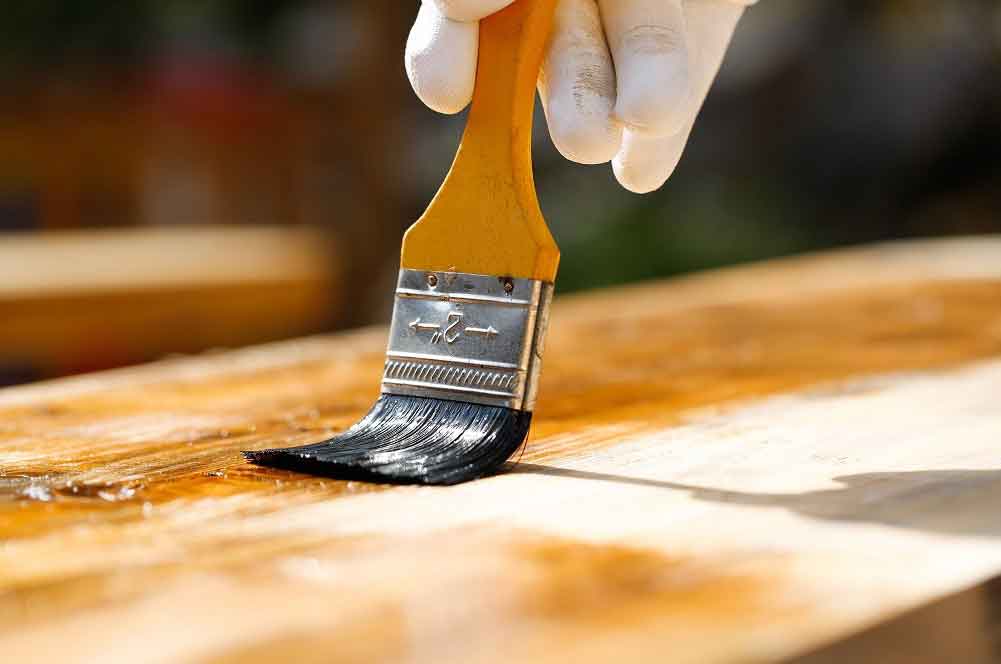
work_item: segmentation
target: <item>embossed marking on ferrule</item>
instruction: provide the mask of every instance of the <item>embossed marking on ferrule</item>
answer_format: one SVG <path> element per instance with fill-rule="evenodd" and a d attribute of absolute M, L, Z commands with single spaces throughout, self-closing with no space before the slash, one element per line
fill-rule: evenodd
<path fill-rule="evenodd" d="M 460 330 L 456 330 L 463 317 L 463 312 L 448 312 L 447 319 L 448 324 L 443 332 L 440 324 L 421 322 L 420 316 L 407 325 L 415 332 L 426 331 L 433 331 L 429 343 L 436 344 L 443 340 L 448 344 L 454 344 L 461 334 L 468 334 L 491 338 L 500 334 L 498 330 L 491 325 L 485 328 L 481 327 L 468 326 Z"/>
<path fill-rule="evenodd" d="M 488 326 L 487 328 L 471 327 L 467 327 L 464 329 L 464 333 L 482 336 L 487 338 L 496 337 L 499 333 L 493 326 Z"/>
<path fill-rule="evenodd" d="M 552 285 L 536 280 L 447 272 L 431 273 L 415 270 L 401 269 L 382 385 L 383 393 L 443 398 L 525 410 L 532 409 L 540 360 L 540 349 L 545 330 Z"/>

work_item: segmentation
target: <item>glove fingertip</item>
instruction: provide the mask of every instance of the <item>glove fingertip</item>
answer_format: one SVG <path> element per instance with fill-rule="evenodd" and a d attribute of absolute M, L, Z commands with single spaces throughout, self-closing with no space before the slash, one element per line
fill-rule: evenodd
<path fill-rule="evenodd" d="M 632 193 L 639 194 L 647 194 L 657 190 L 665 183 L 670 174 L 663 177 L 656 176 L 652 178 L 650 173 L 624 165 L 620 161 L 613 159 L 612 163 L 614 175 L 621 186 Z"/>
<path fill-rule="evenodd" d="M 459 113 L 470 104 L 472 93 L 472 86 L 461 85 L 457 86 L 450 76 L 442 77 L 426 71 L 419 64 L 414 67 L 408 66 L 408 77 L 415 93 L 422 103 L 430 109 L 441 114 L 452 115 Z"/>
<path fill-rule="evenodd" d="M 628 191 L 639 194 L 649 193 L 661 188 L 674 172 L 679 162 L 689 134 L 690 127 L 677 135 L 659 139 L 648 138 L 628 130 L 624 132 L 623 145 L 612 161 L 613 171 L 618 182 Z"/>
<path fill-rule="evenodd" d="M 565 112 L 552 114 L 547 113 L 547 120 L 552 140 L 558 151 L 568 160 L 582 164 L 599 164 L 609 162 L 620 149 L 622 129 L 607 118 L 592 118 Z"/>

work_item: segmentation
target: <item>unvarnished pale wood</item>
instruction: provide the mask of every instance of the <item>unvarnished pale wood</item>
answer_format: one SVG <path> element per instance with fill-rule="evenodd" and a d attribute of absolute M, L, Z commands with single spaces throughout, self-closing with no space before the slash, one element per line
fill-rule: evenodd
<path fill-rule="evenodd" d="M 777 262 L 556 301 L 535 430 L 518 466 L 501 476 L 450 488 L 385 487 L 315 478 L 245 465 L 238 450 L 316 441 L 354 422 L 376 396 L 385 340 L 382 328 L 317 338 L 0 391 L 0 650 L 12 661 L 371 661 L 627 661 L 720 662 L 771 661 L 815 647 L 1001 570 L 1001 240 L 986 238 L 896 245 Z"/>

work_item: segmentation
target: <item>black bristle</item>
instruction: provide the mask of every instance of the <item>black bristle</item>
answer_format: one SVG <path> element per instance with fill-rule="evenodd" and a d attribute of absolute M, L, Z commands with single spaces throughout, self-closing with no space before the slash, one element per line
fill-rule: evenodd
<path fill-rule="evenodd" d="M 257 464 L 343 479 L 408 484 L 456 484 L 494 473 L 519 448 L 527 437 L 532 413 L 500 407 L 422 397 L 383 394 L 364 418 L 345 432 L 328 440 L 300 447 L 243 452 L 245 458 Z"/>

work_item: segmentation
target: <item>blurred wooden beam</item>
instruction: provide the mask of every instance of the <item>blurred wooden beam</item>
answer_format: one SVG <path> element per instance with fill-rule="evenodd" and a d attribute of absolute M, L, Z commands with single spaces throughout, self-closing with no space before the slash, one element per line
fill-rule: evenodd
<path fill-rule="evenodd" d="M 325 236 L 311 229 L 287 227 L 234 227 L 230 226 L 60 232 L 0 237 L 0 366 L 32 366 L 43 376 L 127 364 L 168 354 L 281 339 L 328 329 L 336 318 L 340 302 L 337 283 L 339 262 Z"/>

